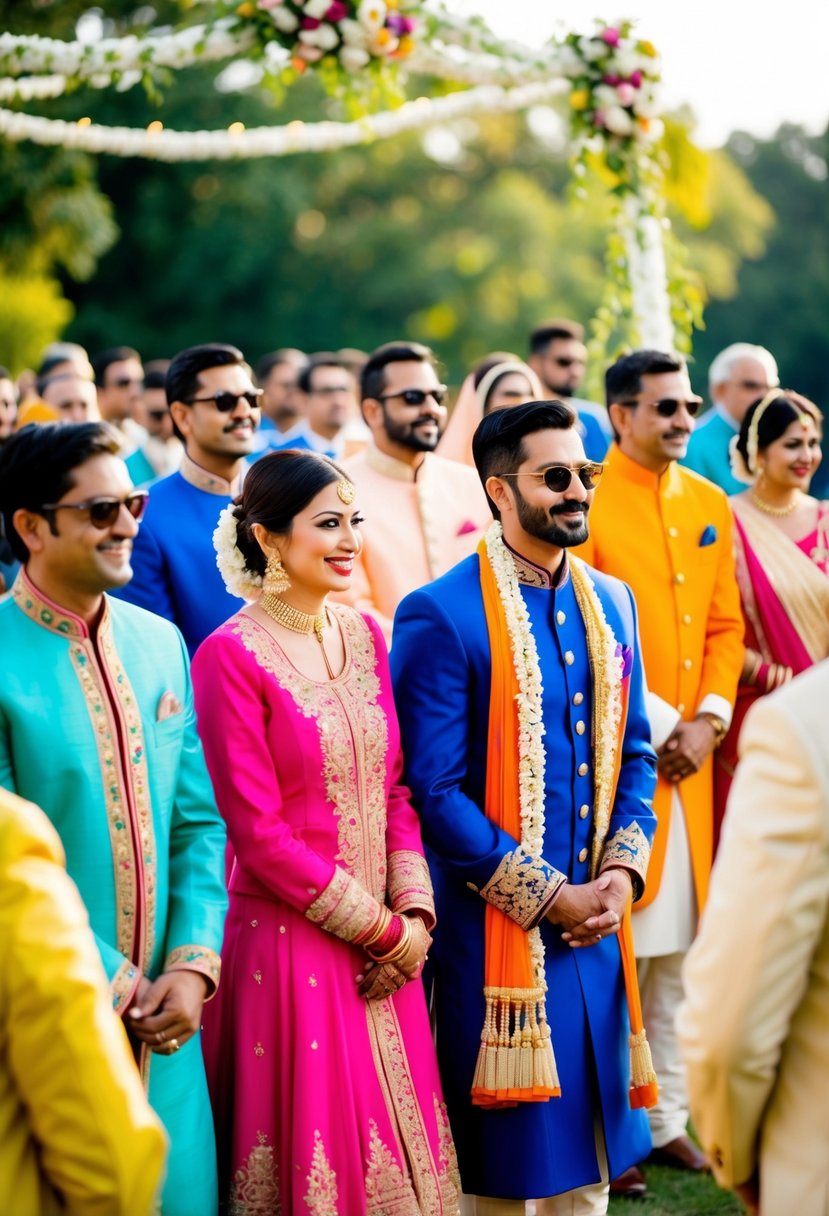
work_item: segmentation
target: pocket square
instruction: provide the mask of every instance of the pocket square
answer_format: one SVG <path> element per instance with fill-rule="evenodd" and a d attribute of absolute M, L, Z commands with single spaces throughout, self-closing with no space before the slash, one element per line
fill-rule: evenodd
<path fill-rule="evenodd" d="M 470 533 L 476 532 L 479 530 L 476 524 L 472 520 L 467 520 L 462 523 L 458 530 L 457 535 L 460 536 L 466 535 Z"/>
<path fill-rule="evenodd" d="M 182 712 L 183 706 L 174 693 L 168 691 L 162 694 L 158 704 L 156 720 L 160 722 Z"/>
<path fill-rule="evenodd" d="M 705 547 L 713 544 L 717 540 L 718 534 L 715 526 L 710 524 L 704 529 L 700 537 L 698 544 L 699 547 Z"/>

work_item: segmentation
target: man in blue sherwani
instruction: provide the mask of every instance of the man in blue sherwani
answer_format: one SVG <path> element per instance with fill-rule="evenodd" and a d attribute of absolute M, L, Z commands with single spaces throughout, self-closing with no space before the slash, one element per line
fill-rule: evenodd
<path fill-rule="evenodd" d="M 644 1113 L 629 1106 L 628 1010 L 617 931 L 630 899 L 642 894 L 655 821 L 651 807 L 656 761 L 650 744 L 634 601 L 627 586 L 568 557 L 566 550 L 587 537 L 587 514 L 601 467 L 586 461 L 571 409 L 558 402 L 536 402 L 488 415 L 472 441 L 475 461 L 496 521 L 478 553 L 402 601 L 395 620 L 391 662 L 409 783 L 422 820 L 436 892 L 438 922 L 432 954 L 439 1058 L 465 1196 L 465 1213 L 492 1216 L 523 1215 L 525 1199 L 536 1198 L 539 1216 L 607 1211 L 608 1180 L 647 1154 L 651 1143 Z M 504 1089 L 480 1099 L 481 1066 L 492 1009 L 504 992 L 489 947 L 492 907 L 521 928 L 516 947 L 537 935 L 530 951 L 542 994 L 537 1021 L 546 1017 L 558 1070 L 559 1097 L 503 1102 Z M 493 728 L 494 670 L 511 661 L 518 684 L 518 786 L 521 791 L 521 828 L 505 831 L 489 791 L 498 774 L 487 767 L 504 732 Z M 507 624 L 512 659 L 502 660 L 503 646 L 492 646 L 498 612 Z M 537 1030 L 531 1019 L 517 1036 Z M 516 763 L 505 752 L 503 767 Z"/>

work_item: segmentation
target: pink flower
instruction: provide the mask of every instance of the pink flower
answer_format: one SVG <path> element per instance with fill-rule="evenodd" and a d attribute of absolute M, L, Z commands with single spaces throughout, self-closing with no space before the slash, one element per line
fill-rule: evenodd
<path fill-rule="evenodd" d="M 629 76 L 629 81 L 632 86 L 637 89 L 641 87 L 643 79 L 641 71 L 637 70 Z"/>
<path fill-rule="evenodd" d="M 387 16 L 386 23 L 386 27 L 397 36 L 401 36 L 412 33 L 417 23 L 413 19 L 401 15 L 401 14 L 392 12 Z"/>
<path fill-rule="evenodd" d="M 609 46 L 617 46 L 620 40 L 620 34 L 618 30 L 612 27 L 607 27 L 600 35 L 601 39 Z"/>
<path fill-rule="evenodd" d="M 636 90 L 634 86 L 627 82 L 621 82 L 616 89 L 616 93 L 620 104 L 624 107 L 632 105 L 636 97 Z"/>
<path fill-rule="evenodd" d="M 303 17 L 300 24 L 302 29 L 313 30 L 319 28 L 322 23 L 319 19 L 311 17 Z"/>
<path fill-rule="evenodd" d="M 316 62 L 323 57 L 323 51 L 318 48 L 303 44 L 297 47 L 295 53 L 298 58 L 308 63 L 312 63 Z"/>
<path fill-rule="evenodd" d="M 333 2 L 325 14 L 325 19 L 332 23 L 337 22 L 345 18 L 348 14 L 348 7 L 340 0 L 333 0 Z"/>
<path fill-rule="evenodd" d="M 614 87 L 620 84 L 622 78 L 615 74 L 604 74 L 601 81 L 609 86 Z"/>

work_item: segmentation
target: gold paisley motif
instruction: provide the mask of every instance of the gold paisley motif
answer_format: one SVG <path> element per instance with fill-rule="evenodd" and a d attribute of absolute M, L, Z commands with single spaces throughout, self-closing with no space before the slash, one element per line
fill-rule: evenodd
<path fill-rule="evenodd" d="M 405 1175 L 391 1151 L 381 1138 L 375 1120 L 369 1120 L 370 1134 L 369 1140 L 370 1152 L 365 1180 L 366 1208 L 367 1216 L 420 1216 L 420 1210 L 410 1180 Z"/>
<path fill-rule="evenodd" d="M 229 1195 L 228 1216 L 280 1216 L 281 1208 L 279 1193 L 278 1172 L 275 1160 L 273 1147 L 267 1143 L 267 1137 L 261 1132 L 257 1132 L 258 1143 L 251 1151 L 244 1165 L 236 1171 Z"/>
<path fill-rule="evenodd" d="M 330 1165 L 319 1130 L 315 1130 L 311 1169 L 307 1177 L 307 1188 L 304 1201 L 312 1216 L 338 1216 L 338 1196 L 336 1174 Z"/>

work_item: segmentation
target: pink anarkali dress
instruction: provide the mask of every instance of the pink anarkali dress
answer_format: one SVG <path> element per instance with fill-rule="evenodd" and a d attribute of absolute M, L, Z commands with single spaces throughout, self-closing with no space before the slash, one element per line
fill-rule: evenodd
<path fill-rule="evenodd" d="M 234 854 L 220 993 L 205 1009 L 204 1051 L 216 1123 L 223 1211 L 236 1216 L 454 1216 L 458 1208 L 456 1164 L 440 1084 L 422 983 L 416 979 L 388 999 L 367 1001 L 357 990 L 367 956 L 351 942 L 377 914 L 378 900 L 401 912 L 417 909 L 433 925 L 433 900 L 416 817 L 400 779 L 402 760 L 385 647 L 378 625 L 348 607 L 331 604 L 345 643 L 346 661 L 340 676 L 320 683 L 300 674 L 268 631 L 242 611 L 205 640 L 192 664 L 199 724 L 209 767 Z"/>

